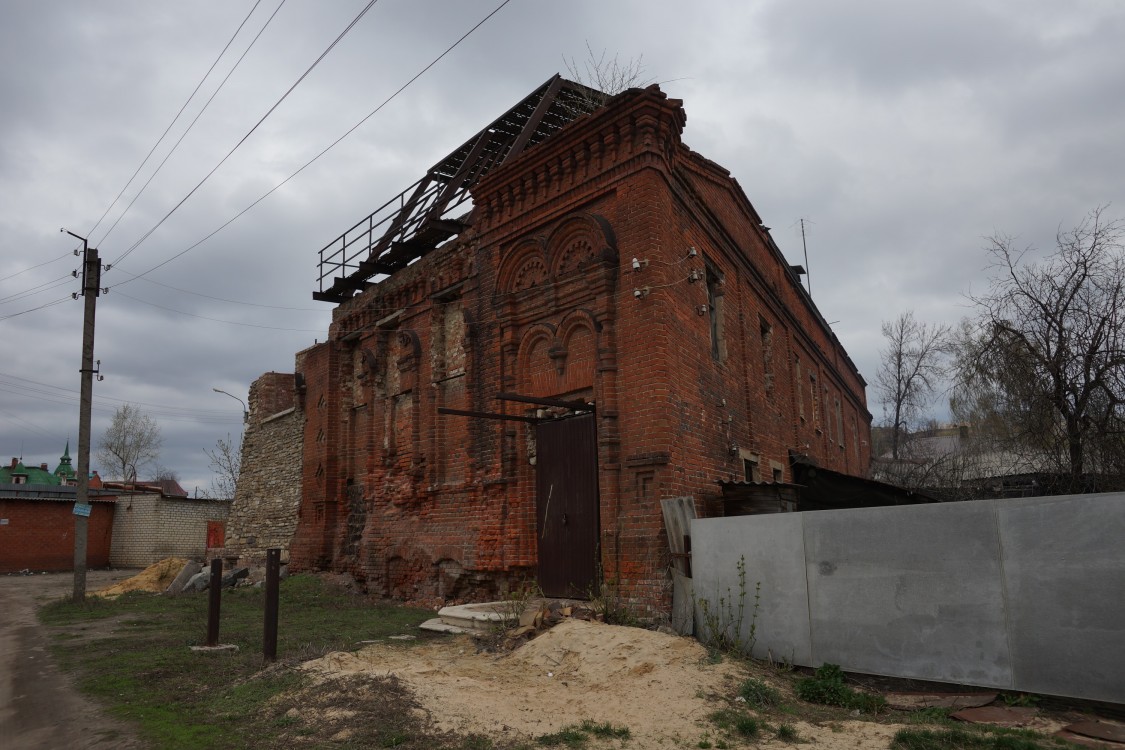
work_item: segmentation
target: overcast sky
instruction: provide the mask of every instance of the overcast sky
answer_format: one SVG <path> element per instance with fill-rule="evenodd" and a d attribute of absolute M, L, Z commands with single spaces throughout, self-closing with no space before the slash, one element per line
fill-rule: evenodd
<path fill-rule="evenodd" d="M 910 309 L 923 321 L 954 323 L 967 313 L 963 293 L 985 285 L 985 237 L 1001 231 L 1048 251 L 1059 226 L 1072 227 L 1091 209 L 1108 203 L 1111 216 L 1125 216 L 1125 5 L 1115 0 L 990 2 L 984 0 L 730 1 L 512 0 L 433 68 L 321 158 L 212 238 L 185 252 L 287 178 L 371 112 L 500 4 L 501 0 L 380 0 L 235 152 L 159 227 L 151 231 L 226 156 L 368 3 L 361 1 L 288 0 L 147 187 L 136 196 L 277 8 L 279 0 L 195 2 L 0 0 L 0 414 L 0 456 L 55 466 L 67 438 L 77 447 L 82 302 L 72 300 L 75 241 L 58 228 L 88 236 L 107 264 L 125 256 L 102 280 L 111 290 L 98 301 L 96 356 L 105 379 L 95 385 L 94 441 L 122 402 L 137 403 L 159 422 L 165 439 L 161 460 L 190 492 L 211 482 L 204 449 L 241 430 L 241 406 L 213 387 L 245 399 L 249 383 L 266 370 L 292 372 L 294 353 L 326 337 L 331 305 L 313 301 L 319 248 L 423 175 L 426 169 L 575 58 L 582 64 L 588 46 L 624 60 L 643 57 L 645 74 L 686 105 L 686 144 L 732 171 L 791 262 L 804 263 L 798 220 L 805 218 L 813 297 L 866 378 L 873 382 L 881 345 L 880 322 Z M 119 202 L 100 220 L 249 13 L 245 26 Z M 878 421 L 883 412 L 869 387 L 869 405 Z"/>

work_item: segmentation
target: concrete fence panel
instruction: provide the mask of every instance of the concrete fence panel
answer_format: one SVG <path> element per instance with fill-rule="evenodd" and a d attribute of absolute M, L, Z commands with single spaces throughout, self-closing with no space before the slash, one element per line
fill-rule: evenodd
<path fill-rule="evenodd" d="M 755 584 L 761 581 L 754 654 L 814 667 L 829 662 L 854 671 L 1125 703 L 1125 493 L 701 519 L 691 521 L 695 599 L 707 599 L 714 620 L 718 597 L 739 597 L 738 562 L 745 559 L 746 613 L 752 610 Z M 708 636 L 701 606 L 696 605 L 697 635 Z M 751 616 L 747 613 L 741 631 L 748 640 Z"/>

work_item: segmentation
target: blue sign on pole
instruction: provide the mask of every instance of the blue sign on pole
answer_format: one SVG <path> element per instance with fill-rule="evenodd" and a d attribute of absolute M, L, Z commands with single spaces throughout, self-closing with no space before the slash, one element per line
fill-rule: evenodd
<path fill-rule="evenodd" d="M 91 515 L 91 505 L 84 503 L 76 503 L 73 510 L 73 515 L 88 517 Z"/>

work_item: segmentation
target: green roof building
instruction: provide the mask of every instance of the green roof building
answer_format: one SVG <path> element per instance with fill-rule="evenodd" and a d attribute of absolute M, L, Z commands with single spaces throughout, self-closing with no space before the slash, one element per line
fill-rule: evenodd
<path fill-rule="evenodd" d="M 25 466 L 21 459 L 13 458 L 9 466 L 0 467 L 0 484 L 27 484 L 63 486 L 77 484 L 76 472 L 72 465 L 68 441 L 58 465 L 53 472 L 49 471 L 47 463 L 43 463 L 38 466 Z"/>

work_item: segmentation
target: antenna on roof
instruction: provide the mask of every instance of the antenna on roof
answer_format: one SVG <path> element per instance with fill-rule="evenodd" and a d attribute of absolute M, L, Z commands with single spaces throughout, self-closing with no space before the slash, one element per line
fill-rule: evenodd
<path fill-rule="evenodd" d="M 806 219 L 802 216 L 800 219 L 801 234 L 806 274 L 809 296 L 812 297 L 811 288 L 811 267 L 809 264 L 806 239 L 805 224 Z"/>

